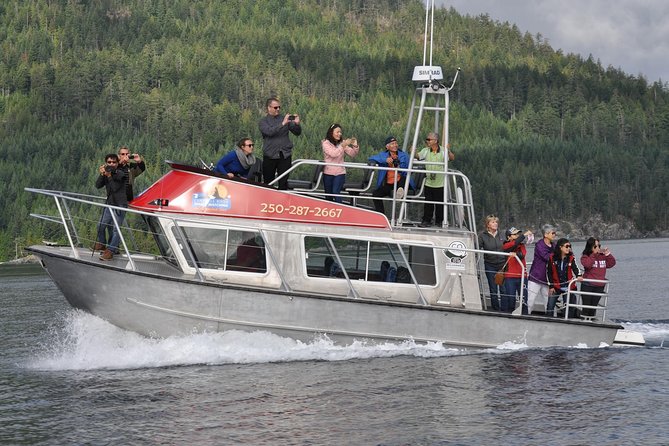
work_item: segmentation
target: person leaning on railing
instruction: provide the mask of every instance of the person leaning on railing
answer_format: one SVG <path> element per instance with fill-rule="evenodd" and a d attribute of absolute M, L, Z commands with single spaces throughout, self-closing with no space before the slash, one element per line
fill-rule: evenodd
<path fill-rule="evenodd" d="M 581 288 L 581 292 L 604 293 L 605 285 L 597 282 L 588 283 L 586 279 L 601 280 L 606 280 L 606 270 L 615 266 L 616 260 L 607 247 L 602 247 L 599 239 L 591 237 L 587 241 L 580 260 L 584 268 L 583 281 Z M 589 295 L 581 294 L 583 305 L 597 306 L 601 297 L 597 295 Z M 596 313 L 596 309 L 583 308 L 581 314 L 583 317 L 593 317 Z"/>
<path fill-rule="evenodd" d="M 572 251 L 572 246 L 569 240 L 565 238 L 560 238 L 557 242 L 554 250 L 551 254 L 547 263 L 547 276 L 550 283 L 550 287 L 547 308 L 547 316 L 552 317 L 559 297 L 562 296 L 563 304 L 566 304 L 566 299 L 569 291 L 568 286 L 572 291 L 576 291 L 576 283 L 568 284 L 575 278 L 581 279 L 581 272 L 578 266 Z M 577 309 L 574 307 L 570 307 L 568 317 L 573 318 L 577 317 Z M 576 304 L 576 295 L 571 295 L 569 303 Z"/>

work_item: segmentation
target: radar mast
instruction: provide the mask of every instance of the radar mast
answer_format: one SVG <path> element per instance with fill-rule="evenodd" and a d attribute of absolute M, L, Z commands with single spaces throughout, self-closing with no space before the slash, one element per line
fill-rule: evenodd
<path fill-rule="evenodd" d="M 439 144 L 445 152 L 443 167 L 444 175 L 448 170 L 449 124 L 449 93 L 453 88 L 461 68 L 457 69 L 450 86 L 446 87 L 443 83 L 443 74 L 441 66 L 433 64 L 434 21 L 435 17 L 435 0 L 425 0 L 425 20 L 423 54 L 422 64 L 414 67 L 412 81 L 417 83 L 410 110 L 402 145 L 402 149 L 410 155 L 409 169 L 422 168 L 425 164 L 415 160 L 416 151 L 419 147 L 419 141 L 422 145 L 421 133 L 435 132 L 439 136 Z M 444 189 L 444 228 L 450 224 L 447 210 L 449 198 L 455 198 L 453 188 L 446 182 Z M 405 200 L 400 207 L 399 222 L 407 221 L 407 204 Z M 422 123 L 428 113 L 434 116 L 432 123 L 422 130 Z M 404 186 L 404 191 L 409 190 L 409 176 L 407 176 Z"/>

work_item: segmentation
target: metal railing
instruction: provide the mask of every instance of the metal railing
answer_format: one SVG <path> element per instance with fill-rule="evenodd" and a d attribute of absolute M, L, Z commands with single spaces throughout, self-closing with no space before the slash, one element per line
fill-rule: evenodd
<path fill-rule="evenodd" d="M 587 321 L 592 321 L 595 317 L 598 310 L 602 311 L 601 319 L 606 320 L 606 310 L 608 303 L 608 292 L 609 280 L 585 279 L 579 277 L 571 280 L 568 285 L 568 289 L 564 303 L 565 309 L 565 313 L 564 318 L 567 319 L 569 314 L 569 309 L 574 308 L 578 310 L 589 309 L 595 310 L 595 315 L 591 316 L 581 316 L 581 318 Z M 572 290 L 572 287 L 576 282 L 600 284 L 604 287 L 603 293 L 592 292 L 590 291 Z M 586 305 L 582 303 L 582 295 L 591 296 L 599 296 L 600 299 L 597 305 Z M 575 296 L 576 303 L 571 303 L 571 296 Z"/>
<path fill-rule="evenodd" d="M 406 190 L 401 198 L 397 197 L 397 189 L 402 186 L 394 183 L 392 197 L 374 197 L 372 193 L 356 190 L 354 194 L 350 194 L 344 189 L 341 194 L 329 194 L 320 189 L 313 188 L 294 190 L 303 195 L 322 197 L 350 197 L 353 203 L 357 203 L 366 200 L 372 204 L 376 201 L 391 203 L 390 218 L 391 227 L 400 227 L 413 222 L 407 218 L 408 212 L 406 208 L 409 204 L 415 205 L 432 204 L 439 206 L 444 206 L 444 220 L 442 224 L 442 228 L 457 228 L 472 232 L 476 231 L 471 186 L 468 177 L 456 170 L 450 170 L 446 173 L 439 173 L 446 176 L 445 183 L 450 186 L 445 188 L 444 202 L 429 201 L 420 196 L 409 194 Z M 323 161 L 303 159 L 294 160 L 291 168 L 273 180 L 270 185 L 278 184 L 278 181 L 305 166 L 338 166 L 353 170 L 378 172 L 376 171 L 394 171 L 403 174 L 417 176 L 426 174 L 426 170 L 420 166 L 425 162 L 416 162 L 420 168 L 392 168 L 384 166 L 377 166 L 364 163 L 327 163 Z M 377 189 L 373 185 L 372 190 Z"/>

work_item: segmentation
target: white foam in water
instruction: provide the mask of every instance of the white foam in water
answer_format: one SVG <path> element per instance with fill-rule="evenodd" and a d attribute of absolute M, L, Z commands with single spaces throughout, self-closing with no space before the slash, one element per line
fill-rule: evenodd
<path fill-rule="evenodd" d="M 439 343 L 416 344 L 412 342 L 372 344 L 359 341 L 347 346 L 336 345 L 326 336 L 317 336 L 309 344 L 263 331 L 248 332 L 230 331 L 222 333 L 199 333 L 186 336 L 154 339 L 123 330 L 87 313 L 71 310 L 65 314 L 62 327 L 52 329 L 48 337 L 37 350 L 32 361 L 26 365 L 30 368 L 44 370 L 132 369 L 200 364 L 227 364 L 317 360 L 336 361 L 355 359 L 409 355 L 424 358 L 450 356 L 476 353 L 482 350 L 468 351 L 446 347 Z M 669 323 L 635 323 L 621 323 L 627 329 L 642 333 L 650 345 L 660 346 L 664 343 L 669 344 Z M 507 353 L 527 349 L 527 345 L 522 342 L 506 342 L 492 349 L 484 350 L 488 353 Z M 586 345 L 577 345 L 572 348 L 586 348 Z"/>
<path fill-rule="evenodd" d="M 338 346 L 325 336 L 315 337 L 312 342 L 306 343 L 278 336 L 265 331 L 248 332 L 232 331 L 221 333 L 199 333 L 186 336 L 161 339 L 153 339 L 120 329 L 92 315 L 71 309 L 66 315 L 63 327 L 51 331 L 48 338 L 38 350 L 36 357 L 27 366 L 34 369 L 47 370 L 129 369 L 199 364 L 225 364 L 317 360 L 338 361 L 352 359 L 409 355 L 420 357 L 438 357 L 472 353 L 445 347 L 439 343 L 417 344 L 411 340 L 400 343 L 369 344 L 357 342 L 347 346 Z"/>
<path fill-rule="evenodd" d="M 621 322 L 621 325 L 627 330 L 634 331 L 642 334 L 646 342 L 647 346 L 669 347 L 669 324 L 665 321 L 657 321 L 655 322 Z"/>

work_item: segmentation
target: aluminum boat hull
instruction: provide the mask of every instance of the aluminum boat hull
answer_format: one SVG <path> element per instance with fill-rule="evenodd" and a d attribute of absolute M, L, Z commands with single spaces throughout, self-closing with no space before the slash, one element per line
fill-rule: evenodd
<path fill-rule="evenodd" d="M 42 260 L 43 265 L 71 305 L 106 320 L 119 327 L 152 337 L 165 337 L 191 334 L 195 332 L 220 332 L 234 329 L 249 331 L 262 330 L 307 342 L 324 333 L 339 344 L 348 344 L 356 340 L 378 342 L 399 342 L 410 339 L 419 342 L 437 342 L 455 348 L 492 348 L 509 342 L 530 347 L 573 346 L 596 347 L 612 344 L 621 325 L 607 323 L 590 323 L 532 316 L 515 316 L 484 311 L 309 295 L 292 292 L 267 291 L 221 284 L 199 282 L 195 280 L 129 270 L 93 260 L 75 258 L 56 247 L 32 246 L 31 250 Z"/>

